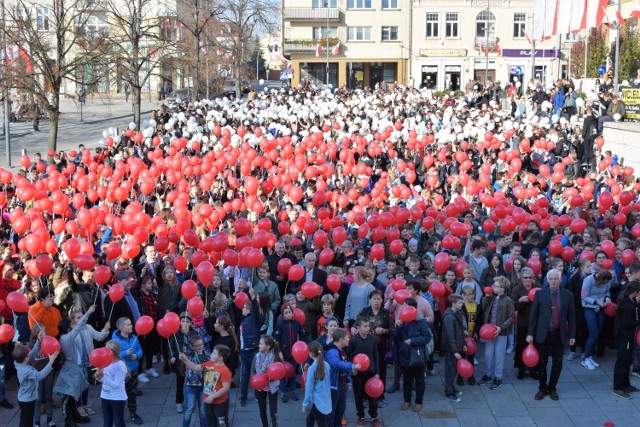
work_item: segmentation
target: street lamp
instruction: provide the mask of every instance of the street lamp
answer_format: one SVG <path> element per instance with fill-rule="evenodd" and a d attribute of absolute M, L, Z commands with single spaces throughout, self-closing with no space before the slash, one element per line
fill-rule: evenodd
<path fill-rule="evenodd" d="M 330 34 L 329 21 L 329 12 L 330 14 L 329 5 L 329 1 L 325 0 L 326 14 L 326 49 L 325 47 L 326 53 L 326 84 L 328 87 L 329 83 L 329 38 Z"/>
<path fill-rule="evenodd" d="M 5 145 L 5 154 L 6 158 L 5 163 L 7 168 L 11 168 L 10 128 L 9 99 L 8 75 L 7 56 L 3 53 L 2 58 L 3 67 L 5 71 L 5 81 L 3 89 L 4 107 L 4 123 Z M 3 0 L 2 5 L 2 20 L 3 42 L 3 52 L 7 52 L 6 28 L 5 9 L 5 3 Z"/>

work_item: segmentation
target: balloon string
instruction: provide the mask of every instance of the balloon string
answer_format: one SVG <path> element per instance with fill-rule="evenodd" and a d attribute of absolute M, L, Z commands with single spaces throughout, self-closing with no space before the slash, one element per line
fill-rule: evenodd
<path fill-rule="evenodd" d="M 115 304 L 116 303 L 112 303 L 112 307 L 109 315 L 108 320 L 110 322 L 111 317 Z"/>
<path fill-rule="evenodd" d="M 96 294 L 94 300 L 93 306 L 94 304 L 95 306 L 97 302 L 97 298 L 100 291 L 98 285 L 95 286 L 97 287 Z"/>
<path fill-rule="evenodd" d="M 41 323 L 36 320 L 38 319 L 35 319 L 35 318 L 28 310 L 27 312 L 28 316 L 31 316 L 32 320 L 33 318 L 34 324 L 38 324 Z"/>
<path fill-rule="evenodd" d="M 177 340 L 177 338 L 175 334 L 173 334 L 173 335 L 176 345 L 178 352 L 180 352 L 180 348 L 179 344 Z"/>

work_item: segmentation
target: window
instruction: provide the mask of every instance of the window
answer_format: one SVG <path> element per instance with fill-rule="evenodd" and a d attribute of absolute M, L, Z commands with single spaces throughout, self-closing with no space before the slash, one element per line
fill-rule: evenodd
<path fill-rule="evenodd" d="M 38 6 L 37 8 L 36 6 L 36 11 L 37 29 L 41 31 L 48 31 L 49 29 L 48 10 L 46 7 L 42 7 Z"/>
<path fill-rule="evenodd" d="M 478 15 L 476 19 L 476 37 L 495 37 L 495 15 L 491 12 L 487 10 L 482 10 Z M 488 34 L 486 33 L 488 29 Z"/>
<path fill-rule="evenodd" d="M 570 43 L 575 42 L 579 40 L 579 33 L 567 33 L 565 34 L 564 35 L 564 41 Z"/>
<path fill-rule="evenodd" d="M 446 13 L 445 18 L 445 38 L 459 38 L 459 13 Z"/>
<path fill-rule="evenodd" d="M 326 7 L 333 8 L 337 8 L 337 0 L 313 0 L 313 8 L 328 8 Z"/>
<path fill-rule="evenodd" d="M 398 0 L 382 0 L 382 9 L 397 9 L 398 7 Z"/>
<path fill-rule="evenodd" d="M 348 9 L 370 9 L 371 7 L 371 0 L 348 0 L 347 5 Z"/>
<path fill-rule="evenodd" d="M 313 33 L 313 37 L 311 37 L 315 40 L 323 39 L 323 38 L 327 37 L 327 31 L 328 33 L 328 37 L 333 38 L 337 38 L 338 36 L 338 28 L 336 27 L 313 27 L 312 29 Z"/>
<path fill-rule="evenodd" d="M 397 41 L 398 39 L 398 27 L 396 26 L 383 26 L 382 28 L 381 35 L 382 33 L 381 40 L 384 41 Z"/>
<path fill-rule="evenodd" d="M 371 31 L 371 27 L 348 27 L 348 41 L 370 41 L 372 38 Z"/>
<path fill-rule="evenodd" d="M 513 38 L 524 38 L 526 29 L 526 21 L 527 17 L 526 13 L 514 13 L 514 17 Z"/>
<path fill-rule="evenodd" d="M 439 34 L 439 13 L 426 13 L 426 38 L 438 38 Z"/>

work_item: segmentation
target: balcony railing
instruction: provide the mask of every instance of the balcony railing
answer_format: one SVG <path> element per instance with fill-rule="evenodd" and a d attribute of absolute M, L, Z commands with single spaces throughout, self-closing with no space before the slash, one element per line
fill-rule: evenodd
<path fill-rule="evenodd" d="M 284 45 L 284 49 L 285 53 L 298 52 L 315 52 L 319 43 L 323 48 L 323 54 L 325 54 L 325 50 L 333 48 L 337 42 L 340 42 L 340 39 L 336 38 L 328 38 L 330 39 L 312 40 L 285 40 Z"/>
<path fill-rule="evenodd" d="M 484 37 L 475 37 L 475 48 L 478 49 L 484 49 L 487 45 L 489 49 L 493 49 L 496 44 L 497 44 L 498 40 L 496 36 L 489 36 L 488 38 L 483 36 Z"/>
<path fill-rule="evenodd" d="M 340 20 L 340 10 L 337 8 L 285 8 L 285 20 L 311 21 L 312 20 L 325 20 L 333 21 Z"/>

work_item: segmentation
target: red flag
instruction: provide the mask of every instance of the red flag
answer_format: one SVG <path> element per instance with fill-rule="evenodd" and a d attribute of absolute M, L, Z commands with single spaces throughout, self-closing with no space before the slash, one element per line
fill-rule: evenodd
<path fill-rule="evenodd" d="M 320 43 L 318 43 L 316 49 L 316 57 L 319 57 L 321 52 L 323 51 L 323 47 L 322 46 Z"/>
<path fill-rule="evenodd" d="M 616 18 L 620 27 L 623 27 L 625 24 L 626 23 L 624 18 L 622 16 L 620 12 L 616 11 Z"/>
<path fill-rule="evenodd" d="M 502 51 L 500 47 L 498 42 L 497 41 L 494 47 L 494 51 L 496 51 L 499 57 L 500 56 L 502 55 Z"/>
<path fill-rule="evenodd" d="M 333 56 L 337 56 L 340 52 L 340 44 L 338 41 L 331 51 L 331 55 Z"/>
<path fill-rule="evenodd" d="M 632 11 L 630 16 L 633 18 L 640 19 L 640 5 L 637 5 L 633 11 Z"/>
<path fill-rule="evenodd" d="M 19 49 L 19 54 L 25 61 L 27 66 L 26 67 L 26 72 L 28 73 L 32 73 L 33 71 L 33 65 L 31 59 L 30 53 L 30 49 L 29 45 L 25 42 Z"/>

